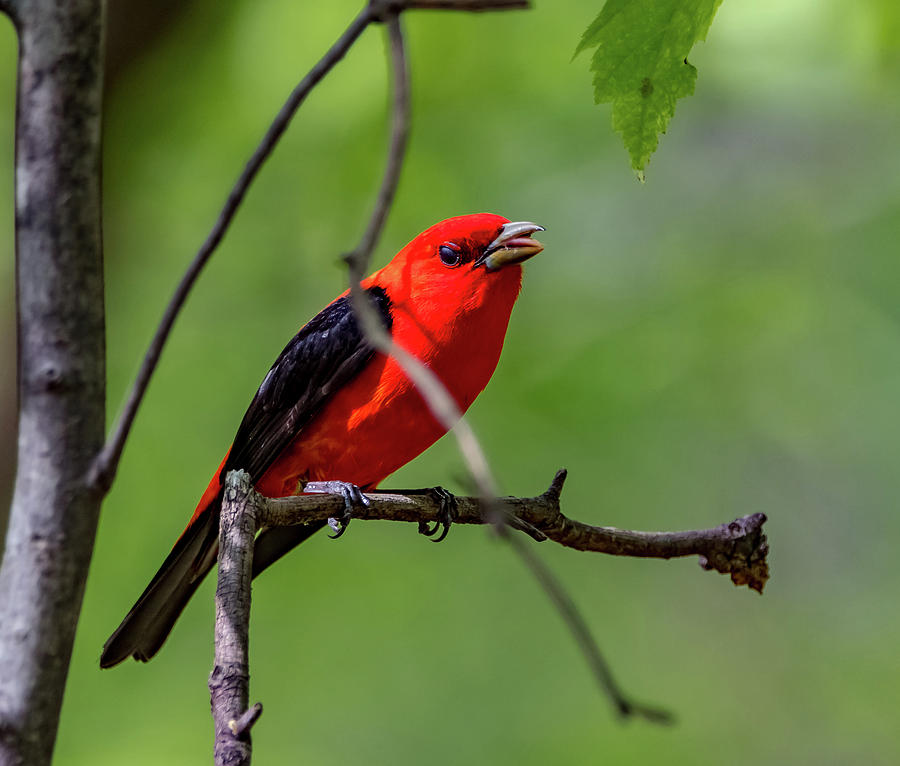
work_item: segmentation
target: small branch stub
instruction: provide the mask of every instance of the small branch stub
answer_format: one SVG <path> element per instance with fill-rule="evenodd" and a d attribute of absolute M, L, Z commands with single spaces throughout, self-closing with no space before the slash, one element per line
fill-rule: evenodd
<path fill-rule="evenodd" d="M 239 719 L 229 721 L 228 726 L 236 738 L 242 738 L 247 734 L 259 718 L 263 711 L 263 707 L 261 703 L 257 702 L 247 710 L 244 713 Z"/>

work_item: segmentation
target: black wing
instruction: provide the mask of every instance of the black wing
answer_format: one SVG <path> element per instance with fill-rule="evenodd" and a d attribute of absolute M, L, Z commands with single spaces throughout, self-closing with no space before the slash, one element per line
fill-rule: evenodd
<path fill-rule="evenodd" d="M 282 352 L 260 386 L 241 423 L 222 475 L 229 470 L 243 468 L 257 481 L 281 452 L 322 407 L 333 393 L 359 373 L 374 354 L 374 348 L 364 339 L 352 312 L 349 299 L 345 297 L 335 301 L 303 327 Z M 213 502 L 199 520 L 188 527 L 134 606 L 104 646 L 100 661 L 101 667 L 111 667 L 131 655 L 145 662 L 158 651 L 184 607 L 214 562 L 218 535 L 219 505 Z M 319 529 L 325 522 L 315 522 L 311 524 L 262 530 L 257 540 L 253 568 L 254 576 Z M 388 330 L 392 325 L 389 297 L 382 288 L 374 287 L 367 292 Z"/>
<path fill-rule="evenodd" d="M 360 372 L 374 354 L 374 349 L 364 336 L 353 313 L 348 295 L 333 302 L 307 323 L 287 345 L 269 371 L 248 408 L 240 425 L 221 475 L 223 479 L 229 470 L 243 469 L 249 473 L 253 481 L 259 480 L 276 458 L 320 410 L 334 392 L 338 390 Z M 389 296 L 382 287 L 373 287 L 366 291 L 388 331 L 392 325 Z"/>

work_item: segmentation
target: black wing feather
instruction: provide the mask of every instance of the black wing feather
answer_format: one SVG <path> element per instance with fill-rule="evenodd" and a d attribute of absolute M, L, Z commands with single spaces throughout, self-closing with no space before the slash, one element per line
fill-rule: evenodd
<path fill-rule="evenodd" d="M 332 394 L 359 373 L 375 352 L 360 328 L 351 307 L 349 296 L 343 296 L 330 304 L 304 326 L 287 345 L 268 372 L 246 412 L 235 437 L 229 457 L 223 469 L 222 478 L 231 470 L 246 469 L 253 481 L 258 481 L 278 456 L 320 410 Z M 365 291 L 389 331 L 392 324 L 389 296 L 382 287 L 373 287 Z"/>
<path fill-rule="evenodd" d="M 374 354 L 374 350 L 364 337 L 353 314 L 348 298 L 344 297 L 333 302 L 303 327 L 284 349 L 261 384 L 240 425 L 223 472 L 241 468 L 248 471 L 254 481 L 260 478 L 283 450 L 321 409 L 331 395 L 361 371 Z M 134 606 L 104 646 L 100 661 L 101 667 L 111 667 L 131 655 L 144 662 L 156 653 L 168 635 L 176 619 L 214 562 L 218 535 L 219 504 L 215 501 L 202 518 L 187 529 Z M 319 529 L 323 522 L 308 525 L 263 530 L 257 539 L 253 568 L 254 576 Z M 375 287 L 366 291 L 389 331 L 392 325 L 389 299 L 383 288 Z"/>

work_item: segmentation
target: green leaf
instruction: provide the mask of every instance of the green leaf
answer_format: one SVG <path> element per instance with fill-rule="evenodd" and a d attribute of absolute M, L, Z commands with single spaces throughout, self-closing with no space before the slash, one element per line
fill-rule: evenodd
<path fill-rule="evenodd" d="M 643 171 L 675 111 L 676 100 L 693 94 L 697 71 L 686 59 L 694 43 L 705 38 L 721 0 L 607 0 L 600 14 L 585 32 L 574 55 L 588 48 L 596 48 L 591 64 L 596 103 L 612 103 L 612 122 L 614 129 L 621 134 L 633 167 L 643 181 Z"/>

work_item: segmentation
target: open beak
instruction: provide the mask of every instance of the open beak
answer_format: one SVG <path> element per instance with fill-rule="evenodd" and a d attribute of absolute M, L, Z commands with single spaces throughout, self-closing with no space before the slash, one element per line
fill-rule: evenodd
<path fill-rule="evenodd" d="M 475 265 L 483 263 L 487 271 L 495 271 L 507 265 L 520 263 L 535 255 L 543 250 L 543 245 L 528 236 L 537 231 L 544 231 L 544 227 L 531 222 L 511 222 L 502 226 L 498 235 L 485 250 L 483 255 L 478 259 Z"/>

